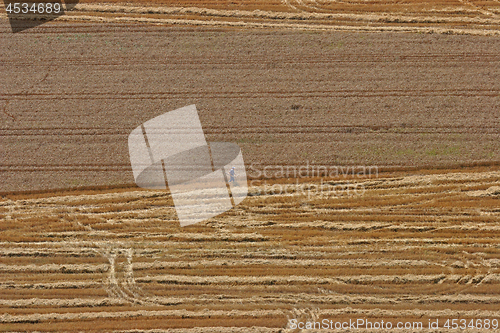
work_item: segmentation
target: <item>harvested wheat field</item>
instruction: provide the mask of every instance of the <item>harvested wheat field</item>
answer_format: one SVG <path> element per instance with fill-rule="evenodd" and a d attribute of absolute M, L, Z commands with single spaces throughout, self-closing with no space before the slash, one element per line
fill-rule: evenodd
<path fill-rule="evenodd" d="M 500 2 L 496 0 L 438 0 L 416 1 L 381 0 L 369 1 L 364 0 L 350 1 L 328 0 L 244 0 L 222 1 L 209 0 L 205 1 L 139 0 L 132 1 L 114 0 L 101 1 L 87 0 L 79 3 L 75 0 L 68 0 L 69 5 L 67 14 L 58 18 L 58 22 L 109 22 L 118 24 L 133 23 L 162 25 L 239 28 L 260 28 L 341 31 L 366 31 L 375 32 L 386 31 L 488 35 L 498 35 L 500 26 Z"/>
<path fill-rule="evenodd" d="M 0 9 L 0 331 L 105 332 L 375 332 L 500 332 L 500 1 L 348 1 L 299 0 L 165 1 L 83 1 L 57 20 L 14 34 Z M 148 120 L 166 112 L 195 103 L 207 141 L 228 141 L 240 145 L 249 178 L 249 195 L 243 202 L 224 214 L 187 227 L 180 227 L 170 192 L 139 189 L 134 183 L 127 143 L 129 133 Z M 335 169 L 336 174 L 313 172 Z"/>
<path fill-rule="evenodd" d="M 253 186 L 247 199 L 235 209 L 206 222 L 180 228 L 168 193 L 125 188 L 117 191 L 84 191 L 4 196 L 0 208 L 2 214 L 0 282 L 1 329 L 16 331 L 132 331 L 155 329 L 175 332 L 295 332 L 287 324 L 289 319 L 346 321 L 360 319 L 372 321 L 423 323 L 423 330 L 404 330 L 400 331 L 448 332 L 442 327 L 447 319 L 489 320 L 491 325 L 500 318 L 500 228 L 499 223 L 500 171 L 470 170 L 444 170 L 439 173 L 383 174 L 367 179 L 346 176 L 331 180 L 320 190 L 318 179 L 309 179 L 300 184 L 278 181 L 272 186 Z M 438 319 L 441 330 L 428 330 L 428 322 Z M 348 183 L 357 188 L 357 192 L 337 191 Z"/>

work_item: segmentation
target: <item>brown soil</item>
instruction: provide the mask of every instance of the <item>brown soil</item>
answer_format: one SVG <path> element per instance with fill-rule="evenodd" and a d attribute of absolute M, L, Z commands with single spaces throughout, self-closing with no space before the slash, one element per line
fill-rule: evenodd
<path fill-rule="evenodd" d="M 2 139 L 1 192 L 63 188 L 133 184 L 127 145 L 128 133 L 145 121 L 163 113 L 191 104 L 197 105 L 207 140 L 236 142 L 241 146 L 246 165 L 255 168 L 274 165 L 369 166 L 401 168 L 450 167 L 499 164 L 500 160 L 500 37 L 421 34 L 243 30 L 239 31 L 201 28 L 171 28 L 142 25 L 50 23 L 18 34 L 10 33 L 7 25 L 2 25 L 1 46 L 0 135 Z"/>

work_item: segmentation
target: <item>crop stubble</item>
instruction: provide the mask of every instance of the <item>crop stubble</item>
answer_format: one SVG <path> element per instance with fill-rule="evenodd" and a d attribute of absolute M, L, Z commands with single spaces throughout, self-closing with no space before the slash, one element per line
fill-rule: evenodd
<path fill-rule="evenodd" d="M 1 200 L 2 230 L 0 301 L 2 328 L 13 330 L 83 330 L 87 331 L 168 328 L 206 327 L 208 331 L 225 331 L 221 327 L 246 327 L 249 332 L 277 332 L 286 325 L 287 318 L 323 319 L 369 318 L 373 320 L 415 320 L 427 323 L 427 319 L 457 316 L 464 318 L 499 318 L 500 284 L 498 187 L 499 171 L 473 169 L 411 176 L 383 174 L 373 179 L 336 179 L 336 183 L 351 181 L 367 189 L 362 196 L 342 195 L 334 197 L 328 192 L 301 193 L 297 185 L 287 184 L 290 196 L 274 195 L 262 187 L 250 187 L 252 195 L 235 209 L 209 221 L 184 228 L 179 227 L 168 193 L 133 189 L 69 192 L 57 194 L 10 195 Z M 310 179 L 305 184 L 318 184 L 318 179 Z"/>
<path fill-rule="evenodd" d="M 434 1 L 357 1 L 285 0 L 258 1 L 254 0 L 218 1 L 170 1 L 139 0 L 126 2 L 109 0 L 111 1 L 83 1 L 70 12 L 58 19 L 60 21 L 81 21 L 122 23 L 140 23 L 164 25 L 184 25 L 209 27 L 248 28 L 267 28 L 315 30 L 380 31 L 402 31 L 492 35 L 498 35 L 500 24 L 500 4 L 497 0 L 481 1 L 456 0 Z"/>
<path fill-rule="evenodd" d="M 169 329 L 173 332 L 200 332 L 189 327 L 204 327 L 207 332 L 279 332 L 290 318 L 363 318 L 428 322 L 426 318 L 499 318 L 500 275 L 498 210 L 499 74 L 498 37 L 337 32 L 310 32 L 297 21 L 312 28 L 379 30 L 495 34 L 498 29 L 498 8 L 495 1 L 379 3 L 371 8 L 354 2 L 286 1 L 273 3 L 233 2 L 229 12 L 212 2 L 138 4 L 124 8 L 83 3 L 66 20 L 103 20 L 104 15 L 112 24 L 53 22 L 23 34 L 11 35 L 4 21 L 1 27 L 1 138 L 5 152 L 1 168 L 3 197 L 0 202 L 0 330 L 91 330 Z M 140 123 L 162 113 L 192 103 L 197 104 L 208 141 L 236 141 L 242 148 L 247 165 L 353 164 L 404 167 L 473 165 L 482 162 L 490 167 L 416 174 L 385 174 L 376 179 L 349 179 L 366 187 L 365 195 L 333 198 L 256 194 L 225 215 L 187 228 L 179 228 L 169 194 L 124 187 L 118 189 L 34 194 L 12 194 L 19 191 L 132 184 L 126 144 L 127 134 Z M 219 29 L 231 22 L 239 26 L 302 28 L 298 31 L 272 30 L 251 31 Z M 205 28 L 155 27 L 129 23 L 149 20 L 153 23 L 200 26 Z M 171 9 L 176 6 L 191 8 L 180 12 Z M 262 11 L 256 19 L 254 9 Z"/>

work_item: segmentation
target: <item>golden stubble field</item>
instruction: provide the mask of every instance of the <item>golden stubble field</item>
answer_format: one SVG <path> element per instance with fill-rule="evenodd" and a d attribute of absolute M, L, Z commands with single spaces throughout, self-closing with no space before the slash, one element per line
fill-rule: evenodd
<path fill-rule="evenodd" d="M 500 319 L 500 208 L 500 172 L 490 167 L 436 172 L 382 173 L 364 179 L 348 176 L 322 179 L 301 179 L 299 184 L 291 180 L 277 180 L 250 187 L 250 196 L 236 208 L 216 218 L 184 228 L 179 227 L 169 193 L 131 188 L 96 191 L 88 190 L 26 195 L 6 195 L 0 202 L 1 225 L 0 236 L 0 330 L 5 331 L 116 331 L 135 332 L 148 329 L 170 332 L 297 332 L 286 325 L 289 319 L 342 321 L 360 319 L 372 321 L 422 323 L 424 329 L 400 331 L 452 332 L 442 327 L 447 319 Z M 429 319 L 440 322 L 441 329 L 428 330 Z M 350 186 L 357 191 L 342 191 Z"/>
<path fill-rule="evenodd" d="M 381 323 L 422 324 L 423 329 L 403 329 L 399 332 L 458 332 L 443 327 L 447 319 L 476 320 L 500 320 L 500 84 L 499 1 L 357 1 L 287 0 L 279 1 L 187 1 L 83 2 L 56 21 L 13 35 L 6 20 L 0 16 L 0 187 L 0 331 L 235 332 L 299 332 L 286 325 L 289 320 L 342 322 L 360 319 Z M 208 141 L 238 142 L 248 168 L 312 165 L 377 166 L 381 173 L 365 178 L 346 175 L 332 178 L 264 179 L 251 184 L 249 197 L 235 209 L 202 223 L 180 229 L 171 198 L 167 192 L 141 190 L 133 185 L 126 139 L 132 129 L 159 114 L 195 103 Z M 428 321 L 439 320 L 439 328 L 428 329 Z M 362 327 L 352 332 L 374 332 Z M 493 332 L 468 328 L 464 331 Z"/>
<path fill-rule="evenodd" d="M 266 1 L 252 0 L 216 1 L 212 0 L 206 1 L 141 0 L 129 1 L 116 0 L 100 1 L 86 0 L 80 3 L 64 16 L 60 17 L 58 21 L 87 21 L 99 23 L 108 22 L 121 24 L 126 23 L 141 23 L 163 25 L 183 25 L 209 27 L 246 28 L 259 28 L 340 31 L 368 31 L 372 32 L 389 31 L 430 33 L 442 33 L 488 35 L 498 35 L 500 24 L 500 2 L 496 0 L 441 0 L 425 1 L 411 0 L 407 1 L 387 0 L 366 1 L 310 0 L 274 0 Z"/>

